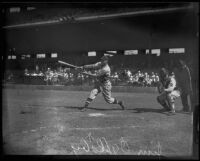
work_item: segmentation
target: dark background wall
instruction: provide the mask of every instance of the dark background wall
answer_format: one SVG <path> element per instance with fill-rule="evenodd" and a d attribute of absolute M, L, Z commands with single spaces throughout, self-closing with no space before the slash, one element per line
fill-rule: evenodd
<path fill-rule="evenodd" d="M 170 63 L 171 59 L 177 59 L 169 55 L 165 49 L 172 48 L 185 48 L 185 59 L 192 65 L 191 68 L 197 68 L 198 64 L 198 19 L 197 14 L 193 9 L 188 11 L 182 11 L 170 13 L 155 14 L 139 16 L 134 16 L 119 18 L 86 22 L 65 23 L 54 25 L 49 25 L 34 27 L 30 27 L 15 29 L 9 29 L 5 30 L 6 46 L 7 49 L 15 47 L 15 55 L 26 54 L 30 54 L 35 58 L 35 54 L 57 52 L 59 55 L 59 59 L 69 61 L 67 62 L 79 65 L 95 62 L 102 53 L 102 51 L 109 50 L 147 49 L 155 49 L 157 48 L 161 49 L 161 57 L 145 56 L 129 56 L 123 57 L 118 56 L 111 59 L 111 64 L 115 64 L 120 63 L 127 67 L 132 67 L 142 66 L 142 64 L 153 64 L 159 66 L 159 62 Z M 28 63 L 31 68 L 40 61 L 45 61 L 43 60 L 36 60 L 32 59 L 28 61 L 18 60 L 9 60 L 14 63 L 8 63 L 9 67 L 13 65 L 13 68 L 24 68 L 23 64 L 27 65 Z M 97 57 L 87 58 L 87 51 L 97 51 Z M 57 59 L 49 60 L 45 59 L 46 62 L 53 62 Z M 10 55 L 8 51 L 6 55 Z"/>
<path fill-rule="evenodd" d="M 181 47 L 185 47 L 189 53 L 193 50 L 197 31 L 196 17 L 195 17 L 193 12 L 176 12 L 178 13 L 138 16 L 136 17 L 120 18 L 109 20 L 104 20 L 91 22 L 73 23 L 35 27 L 31 27 L 8 30 L 6 32 L 6 43 L 7 47 L 15 47 L 17 53 L 27 52 L 31 53 L 40 52 L 44 52 L 59 51 L 67 54 L 74 51 L 109 50 L 137 49 L 140 48 L 158 48 Z"/>

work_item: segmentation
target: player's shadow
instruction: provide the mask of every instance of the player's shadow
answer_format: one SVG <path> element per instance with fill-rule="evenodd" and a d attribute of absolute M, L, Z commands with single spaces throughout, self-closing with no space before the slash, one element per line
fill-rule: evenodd
<path fill-rule="evenodd" d="M 92 110 L 103 111 L 112 111 L 123 110 L 120 108 L 100 108 L 90 107 L 85 108 L 88 110 Z M 64 108 L 69 109 L 76 109 L 80 110 L 82 107 L 83 106 L 77 107 L 79 106 L 64 106 Z M 58 106 L 57 105 L 57 107 L 58 107 Z M 62 105 L 62 107 L 63 107 L 63 106 Z"/>
<path fill-rule="evenodd" d="M 141 113 L 150 112 L 159 113 L 167 115 L 168 115 L 172 114 L 168 112 L 164 109 L 158 109 L 144 108 L 134 108 L 133 111 L 134 109 L 133 113 Z"/>
<path fill-rule="evenodd" d="M 133 114 L 134 113 L 139 113 L 150 112 L 161 113 L 167 115 L 172 115 L 174 114 L 167 111 L 164 109 L 158 109 L 144 108 L 136 108 L 132 110 L 134 110 Z M 175 114 L 178 113 L 182 114 L 191 115 L 192 113 L 191 112 L 187 112 L 180 110 L 176 110 Z"/>
<path fill-rule="evenodd" d="M 87 109 L 101 111 L 119 111 L 120 110 L 121 111 L 123 109 L 119 108 L 97 108 L 91 107 L 87 107 Z"/>

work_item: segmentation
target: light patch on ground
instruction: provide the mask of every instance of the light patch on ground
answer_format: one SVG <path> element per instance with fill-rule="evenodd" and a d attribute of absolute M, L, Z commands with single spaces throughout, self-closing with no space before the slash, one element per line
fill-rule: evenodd
<path fill-rule="evenodd" d="M 90 113 L 89 115 L 90 117 L 94 117 L 105 116 L 105 114 L 101 113 Z"/>
<path fill-rule="evenodd" d="M 55 149 L 51 148 L 47 149 L 45 152 L 45 154 L 50 155 L 58 155 L 59 153 L 59 151 Z"/>
<path fill-rule="evenodd" d="M 148 155 L 161 151 L 163 156 L 190 156 L 192 153 L 192 126 L 193 118 L 189 114 L 179 111 L 182 109 L 181 100 L 177 101 L 177 113 L 173 116 L 160 110 L 160 106 L 155 99 L 158 94 L 119 93 L 114 93 L 114 96 L 118 97 L 126 102 L 128 109 L 123 111 L 116 109 L 116 105 L 107 105 L 101 96 L 93 103 L 94 108 L 88 108 L 86 112 L 79 111 L 79 107 L 82 107 L 82 101 L 78 101 L 77 98 L 83 99 L 88 96 L 88 92 L 82 92 L 38 90 L 19 90 L 14 89 L 12 90 L 6 90 L 5 106 L 3 106 L 3 126 L 4 146 L 8 154 L 26 154 L 69 155 L 75 155 L 74 150 L 86 155 L 107 154 L 111 154 L 105 151 L 115 149 L 112 154 L 123 155 L 127 143 L 129 150 L 125 151 L 127 155 L 130 149 L 130 155 Z M 87 146 L 90 146 L 90 151 L 87 153 Z M 127 140 L 123 141 L 119 140 L 123 137 Z M 93 153 L 94 148 L 99 153 Z M 89 133 L 94 134 L 89 137 Z M 73 143 L 74 151 L 72 147 Z"/>

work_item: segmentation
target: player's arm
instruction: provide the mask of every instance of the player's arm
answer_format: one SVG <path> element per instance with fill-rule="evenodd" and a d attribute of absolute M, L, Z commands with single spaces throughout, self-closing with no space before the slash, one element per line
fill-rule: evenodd
<path fill-rule="evenodd" d="M 102 70 L 94 74 L 90 73 L 85 71 L 86 72 L 81 72 L 84 74 L 94 77 L 98 77 L 103 75 L 108 74 L 108 72 L 104 70 Z M 113 77 L 109 76 L 107 77 L 111 78 Z"/>
<path fill-rule="evenodd" d="M 81 73 L 87 75 L 89 76 L 96 77 L 97 77 L 97 74 L 93 74 L 89 72 L 84 71 L 84 72 Z"/>
<path fill-rule="evenodd" d="M 102 64 L 100 62 L 93 64 L 89 65 L 85 65 L 84 64 L 83 69 L 96 69 L 97 68 Z"/>
<path fill-rule="evenodd" d="M 161 93 L 164 91 L 164 88 L 162 83 L 160 82 L 158 82 L 157 87 L 158 92 Z"/>
<path fill-rule="evenodd" d="M 94 64 L 88 65 L 86 65 L 74 68 L 77 70 L 91 69 L 96 69 L 97 68 L 102 64 L 99 62 Z"/>

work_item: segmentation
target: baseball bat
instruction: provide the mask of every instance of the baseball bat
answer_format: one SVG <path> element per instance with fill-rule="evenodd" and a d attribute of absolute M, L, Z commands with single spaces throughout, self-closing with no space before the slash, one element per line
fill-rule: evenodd
<path fill-rule="evenodd" d="M 70 67 L 75 68 L 79 68 L 79 66 L 76 66 L 66 62 L 62 61 L 59 60 L 58 63 L 69 66 Z"/>

